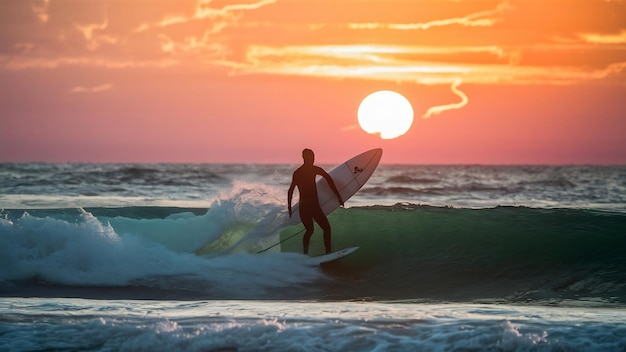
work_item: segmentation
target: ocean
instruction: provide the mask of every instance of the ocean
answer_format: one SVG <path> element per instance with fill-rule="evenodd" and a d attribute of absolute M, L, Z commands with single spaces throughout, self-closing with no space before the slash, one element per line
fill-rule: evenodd
<path fill-rule="evenodd" d="M 359 245 L 358 251 L 334 262 L 315 266 L 302 252 L 302 225 L 280 227 L 286 216 L 287 191 L 295 165 L 237 164 L 0 164 L 0 351 L 174 351 L 626 351 L 626 166 L 477 166 L 380 165 L 368 183 L 341 208 L 330 214 L 333 250 Z M 310 255 L 323 254 L 322 233 L 318 227 L 311 240 Z M 328 172 L 335 165 L 322 165 Z"/>

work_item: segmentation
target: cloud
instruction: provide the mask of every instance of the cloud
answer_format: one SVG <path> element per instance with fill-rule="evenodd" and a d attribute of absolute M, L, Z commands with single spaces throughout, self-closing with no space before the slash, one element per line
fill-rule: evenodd
<path fill-rule="evenodd" d="M 46 24 L 49 20 L 49 12 L 48 14 L 49 8 L 50 0 L 42 0 L 36 4 L 32 4 L 31 7 L 32 10 L 35 15 L 40 22 Z"/>
<path fill-rule="evenodd" d="M 270 4 L 276 3 L 277 0 L 260 0 L 253 3 L 235 4 L 229 4 L 219 8 L 211 7 L 212 0 L 197 0 L 193 13 L 189 15 L 173 14 L 166 15 L 159 21 L 151 23 L 143 23 L 135 28 L 135 32 L 143 32 L 155 27 L 165 27 L 201 20 L 212 20 L 221 19 L 230 23 L 235 21 L 234 13 L 257 9 Z M 217 26 L 222 28 L 222 25 Z"/>
<path fill-rule="evenodd" d="M 276 3 L 277 0 L 261 0 L 253 3 L 247 4 L 231 4 L 227 5 L 220 9 L 212 9 L 208 6 L 213 0 L 199 0 L 196 15 L 201 17 L 201 16 L 205 15 L 209 17 L 214 13 L 226 14 L 233 11 L 252 10 L 260 8 L 267 5 Z"/>
<path fill-rule="evenodd" d="M 224 57 L 233 51 L 231 37 L 221 34 L 228 26 L 237 27 L 244 13 L 272 4 L 277 0 L 249 0 L 227 1 L 191 0 L 153 0 L 147 9 L 144 1 L 68 1 L 33 0 L 10 2 L 1 7 L 5 12 L 0 11 L 0 40 L 0 69 L 16 70 L 33 69 L 52 69 L 71 66 L 101 68 L 134 68 L 183 66 L 192 69 L 205 69 L 209 60 Z M 15 21 L 8 21 L 15 17 Z"/>
<path fill-rule="evenodd" d="M 222 39 L 216 36 L 229 26 L 236 26 L 240 17 L 240 12 L 254 10 L 275 3 L 277 0 L 261 0 L 250 3 L 230 3 L 221 7 L 212 7 L 213 0 L 198 0 L 191 14 L 167 14 L 160 20 L 150 23 L 143 23 L 136 27 L 133 32 L 138 33 L 144 33 L 159 28 L 157 36 L 161 43 L 160 47 L 162 52 L 170 54 L 202 53 L 206 55 L 223 56 L 228 50 Z M 170 27 L 183 26 L 187 25 L 196 29 L 199 23 L 203 23 L 201 34 L 188 34 L 181 37 L 178 31 L 173 31 L 173 35 L 162 31 Z M 187 32 L 193 33 L 193 30 Z"/>
<path fill-rule="evenodd" d="M 626 44 L 626 30 L 621 30 L 619 34 L 607 34 L 587 33 L 583 33 L 579 34 L 579 38 L 583 40 L 588 43 L 603 44 Z"/>
<path fill-rule="evenodd" d="M 268 74 L 338 78 L 351 78 L 403 82 L 413 82 L 426 85 L 441 84 L 451 84 L 460 79 L 465 83 L 480 84 L 543 84 L 560 85 L 578 83 L 585 81 L 605 78 L 621 73 L 621 63 L 616 63 L 594 69 L 581 65 L 518 65 L 518 49 L 509 50 L 496 46 L 455 46 L 451 47 L 421 46 L 337 45 L 339 46 L 291 46 L 283 47 L 253 46 L 249 47 L 244 60 L 240 61 L 214 60 L 213 64 L 231 67 L 234 74 Z M 474 55 L 484 55 L 483 63 L 454 62 L 455 58 L 468 53 Z M 431 60 L 431 55 L 437 55 L 438 61 Z M 450 62 L 446 62 L 446 57 L 450 57 Z"/>
<path fill-rule="evenodd" d="M 119 40 L 115 37 L 110 35 L 93 34 L 97 31 L 102 31 L 107 29 L 108 25 L 108 20 L 106 19 L 101 23 L 96 23 L 84 25 L 76 24 L 74 25 L 77 30 L 79 30 L 87 42 L 87 48 L 90 50 L 96 50 L 103 43 L 115 44 Z"/>
<path fill-rule="evenodd" d="M 488 27 L 492 26 L 496 23 L 502 21 L 502 16 L 504 12 L 514 9 L 508 2 L 504 2 L 497 5 L 495 9 L 473 13 L 466 16 L 435 20 L 421 23 L 351 23 L 347 26 L 352 29 L 381 29 L 404 30 L 425 30 L 434 27 L 438 27 L 452 25 L 458 25 L 470 27 Z"/>
<path fill-rule="evenodd" d="M 15 2 L 15 13 L 25 13 L 32 20 L 19 29 L 33 31 L 12 36 L 0 57 L 0 69 L 22 70 L 39 68 L 82 67 L 121 69 L 183 67 L 187 70 L 226 69 L 232 74 L 264 74 L 357 79 L 451 85 L 459 79 L 465 84 L 571 84 L 606 78 L 616 81 L 623 77 L 623 45 L 626 35 L 625 29 L 612 34 L 602 34 L 602 28 L 573 26 L 574 30 L 551 31 L 528 30 L 518 14 L 535 13 L 538 6 L 523 2 L 477 2 L 449 1 L 432 13 L 442 14 L 432 21 L 402 23 L 392 18 L 410 18 L 400 6 L 383 15 L 390 23 L 352 23 L 356 28 L 391 29 L 407 33 L 372 32 L 371 38 L 358 31 L 346 30 L 347 23 L 361 16 L 357 9 L 369 2 L 341 1 L 337 14 L 329 14 L 322 6 L 337 6 L 337 1 L 319 1 L 319 12 L 289 1 L 261 0 L 220 1 L 216 0 L 154 0 L 148 12 L 144 2 L 61 2 L 39 0 L 35 5 Z M 451 25 L 467 27 L 435 33 L 434 39 L 428 29 Z M 33 13 L 46 15 L 46 25 L 34 20 Z M 477 12 L 476 7 L 486 3 L 493 7 Z M 372 6 L 383 6 L 386 2 L 374 0 Z M 373 12 L 364 19 L 380 18 Z M 289 16 L 283 16 L 288 10 L 297 11 Z M 417 34 L 409 30 L 423 30 Z"/>
<path fill-rule="evenodd" d="M 107 83 L 108 84 L 103 84 L 95 86 L 89 87 L 79 86 L 72 88 L 71 92 L 74 93 L 98 93 L 110 90 L 114 87 L 113 84 Z"/>
<path fill-rule="evenodd" d="M 223 53 L 227 52 L 227 47 L 215 38 L 212 36 L 216 33 L 219 33 L 224 28 L 225 24 L 221 22 L 216 24 L 211 28 L 207 29 L 202 36 L 187 36 L 180 40 L 175 40 L 164 34 L 157 35 L 161 43 L 161 50 L 166 53 L 170 53 L 174 54 L 179 53 L 191 53 L 218 54 L 218 56 Z"/>
<path fill-rule="evenodd" d="M 120 60 L 96 58 L 85 56 L 66 56 L 50 58 L 34 57 L 17 57 L 0 55 L 0 67 L 12 70 L 39 69 L 55 69 L 61 67 L 77 66 L 78 67 L 90 67 L 112 69 L 151 68 L 160 69 L 179 65 L 179 61 L 172 59 L 146 60 Z"/>
<path fill-rule="evenodd" d="M 428 118 L 432 116 L 432 115 L 436 115 L 448 110 L 459 109 L 465 106 L 470 101 L 465 93 L 458 89 L 458 87 L 461 83 L 461 79 L 457 79 L 453 84 L 452 82 L 451 88 L 452 92 L 461 98 L 461 101 L 458 103 L 436 106 L 429 108 L 426 113 L 421 117 Z"/>

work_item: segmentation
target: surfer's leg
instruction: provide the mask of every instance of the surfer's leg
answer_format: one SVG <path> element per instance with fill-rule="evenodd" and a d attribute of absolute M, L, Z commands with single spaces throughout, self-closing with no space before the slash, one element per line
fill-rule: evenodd
<path fill-rule="evenodd" d="M 329 222 L 326 216 L 321 209 L 315 214 L 315 220 L 323 231 L 324 243 L 326 254 L 330 253 L 332 252 L 331 245 L 331 227 Z"/>
<path fill-rule="evenodd" d="M 306 231 L 303 237 L 303 253 L 308 255 L 309 242 L 314 230 L 313 218 L 310 213 L 309 209 L 302 207 L 300 209 L 300 217 Z"/>
<path fill-rule="evenodd" d="M 304 254 L 308 254 L 309 242 L 311 237 L 313 233 L 313 228 L 311 227 L 312 228 L 307 228 L 303 237 L 303 252 Z"/>

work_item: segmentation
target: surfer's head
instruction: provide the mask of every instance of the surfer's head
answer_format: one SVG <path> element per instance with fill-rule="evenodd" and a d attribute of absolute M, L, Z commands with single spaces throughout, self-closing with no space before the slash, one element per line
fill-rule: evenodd
<path fill-rule="evenodd" d="M 307 148 L 302 151 L 302 156 L 305 164 L 313 164 L 314 162 L 314 152 L 310 149 Z"/>

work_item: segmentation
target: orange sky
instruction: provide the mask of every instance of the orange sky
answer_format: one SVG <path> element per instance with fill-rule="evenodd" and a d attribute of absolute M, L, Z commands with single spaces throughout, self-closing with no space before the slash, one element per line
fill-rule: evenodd
<path fill-rule="evenodd" d="M 578 164 L 626 164 L 626 0 L 592 0 L 500 1 L 480 0 L 111 0 L 4 0 L 0 4 L 0 162 L 214 162 L 299 163 L 303 147 L 315 149 L 319 163 L 337 163 L 369 148 L 384 147 L 383 163 L 436 164 Z M 391 141 L 367 134 L 358 127 L 356 112 L 361 99 L 382 88 L 397 91 L 410 99 L 416 116 L 410 132 Z"/>

